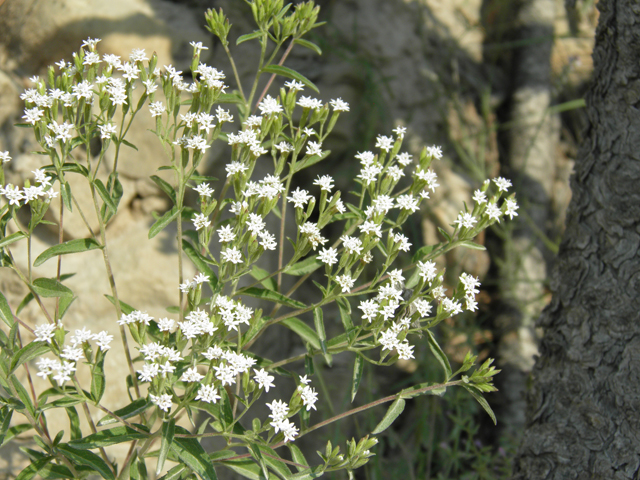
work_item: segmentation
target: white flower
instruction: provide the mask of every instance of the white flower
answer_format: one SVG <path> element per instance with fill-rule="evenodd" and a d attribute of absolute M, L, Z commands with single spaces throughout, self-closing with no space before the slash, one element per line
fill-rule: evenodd
<path fill-rule="evenodd" d="M 415 176 L 419 179 L 427 182 L 427 186 L 431 191 L 435 191 L 435 188 L 439 186 L 437 182 L 437 175 L 433 170 L 429 170 L 425 172 L 418 168 L 415 173 Z"/>
<path fill-rule="evenodd" d="M 295 92 L 302 91 L 304 88 L 304 84 L 295 80 L 290 80 L 292 81 L 285 82 L 284 85 L 292 90 L 297 91 Z"/>
<path fill-rule="evenodd" d="M 487 200 L 485 192 L 482 191 L 478 189 L 479 190 L 475 190 L 474 194 L 473 199 L 476 203 L 481 204 L 486 203 Z"/>
<path fill-rule="evenodd" d="M 171 409 L 172 403 L 172 399 L 171 395 L 165 394 L 158 396 L 152 394 L 148 394 L 153 404 L 157 405 L 163 411 L 167 412 Z"/>
<path fill-rule="evenodd" d="M 393 238 L 395 243 L 400 243 L 399 249 L 405 252 L 408 252 L 412 244 L 409 242 L 407 237 L 400 233 L 396 234 L 395 233 Z"/>
<path fill-rule="evenodd" d="M 208 47 L 203 46 L 202 42 L 197 42 L 193 41 L 189 44 L 193 47 L 196 54 L 201 54 L 199 53 L 203 50 L 208 50 Z"/>
<path fill-rule="evenodd" d="M 388 152 L 393 146 L 394 139 L 391 137 L 380 135 L 378 135 L 376 139 L 376 143 L 375 147 L 380 149 L 386 152 Z"/>
<path fill-rule="evenodd" d="M 191 367 L 184 371 L 180 379 L 180 381 L 185 382 L 199 382 L 203 378 L 205 377 L 197 372 L 197 367 Z"/>
<path fill-rule="evenodd" d="M 82 348 L 77 348 L 70 346 L 65 346 L 62 353 L 59 355 L 63 358 L 73 361 L 77 361 L 85 357 Z"/>
<path fill-rule="evenodd" d="M 320 186 L 322 191 L 323 190 L 329 192 L 334 188 L 333 184 L 334 180 L 330 175 L 317 176 L 319 177 L 315 180 L 314 180 L 313 184 L 316 185 Z"/>
<path fill-rule="evenodd" d="M 3 151 L 5 152 L 0 152 L 0 160 L 3 164 L 8 162 L 11 161 L 12 158 L 13 157 L 9 156 L 9 151 Z"/>
<path fill-rule="evenodd" d="M 406 195 L 401 195 L 396 198 L 396 207 L 405 210 L 410 210 L 412 213 L 419 209 L 419 201 L 414 198 L 412 194 L 404 194 Z"/>
<path fill-rule="evenodd" d="M 437 159 L 441 159 L 443 155 L 442 154 L 441 148 L 442 147 L 433 145 L 434 146 L 428 147 L 427 146 L 427 150 L 428 154 Z"/>
<path fill-rule="evenodd" d="M 496 221 L 500 222 L 500 216 L 502 215 L 502 211 L 497 206 L 495 203 L 488 203 L 486 209 L 484 213 L 491 219 L 498 220 Z"/>
<path fill-rule="evenodd" d="M 404 341 L 396 346 L 396 350 L 398 354 L 400 359 L 409 360 L 414 358 L 413 352 L 414 346 L 411 346 L 406 339 Z"/>
<path fill-rule="evenodd" d="M 369 234 L 373 234 L 379 238 L 383 237 L 382 236 L 381 225 L 375 223 L 375 222 L 366 220 L 363 224 L 359 226 L 359 229 L 364 233 Z"/>
<path fill-rule="evenodd" d="M 162 318 L 158 319 L 158 329 L 163 332 L 166 331 L 170 331 L 174 328 L 176 323 L 175 320 L 171 319 L 164 317 L 166 318 Z"/>
<path fill-rule="evenodd" d="M 215 403 L 222 397 L 217 394 L 217 389 L 212 385 L 205 385 L 201 386 L 195 399 L 196 400 L 200 400 L 207 403 Z"/>
<path fill-rule="evenodd" d="M 308 412 L 312 408 L 316 410 L 315 404 L 318 398 L 318 393 L 310 386 L 306 385 L 301 392 L 301 398 L 306 409 Z"/>
<path fill-rule="evenodd" d="M 321 142 L 317 142 L 309 141 L 307 145 L 306 154 L 309 155 L 318 155 L 318 156 L 322 155 L 322 144 Z"/>
<path fill-rule="evenodd" d="M 390 177 L 393 181 L 397 181 L 402 177 L 404 176 L 404 171 L 403 173 L 402 169 L 395 165 L 393 165 L 388 168 L 387 173 L 388 177 Z"/>
<path fill-rule="evenodd" d="M 237 161 L 234 161 L 226 165 L 225 169 L 227 173 L 227 177 L 234 175 L 237 173 L 244 173 L 248 168 L 247 166 L 242 163 Z"/>
<path fill-rule="evenodd" d="M 412 155 L 411 155 L 407 153 L 401 153 L 396 156 L 396 159 L 404 168 L 412 162 Z"/>
<path fill-rule="evenodd" d="M 333 110 L 338 112 L 343 111 L 348 112 L 349 110 L 349 103 L 345 102 L 340 98 L 329 101 L 331 105 L 333 109 Z"/>
<path fill-rule="evenodd" d="M 43 117 L 44 111 L 40 109 L 37 107 L 32 107 L 34 108 L 24 110 L 25 114 L 25 115 L 22 116 L 27 122 L 32 124 L 33 125 Z"/>
<path fill-rule="evenodd" d="M 215 190 L 211 189 L 208 183 L 202 183 L 195 187 L 194 190 L 199 193 L 200 196 L 205 197 L 211 197 L 211 196 L 214 191 Z"/>
<path fill-rule="evenodd" d="M 317 256 L 318 260 L 319 260 L 326 264 L 330 266 L 337 263 L 337 250 L 331 247 L 328 249 L 323 248 L 319 255 Z"/>
<path fill-rule="evenodd" d="M 219 236 L 219 240 L 222 244 L 223 243 L 229 242 L 234 240 L 236 236 L 232 231 L 232 227 L 230 225 L 226 225 L 217 230 L 217 232 Z"/>
<path fill-rule="evenodd" d="M 290 203 L 294 203 L 294 208 L 303 208 L 308 202 L 313 197 L 309 194 L 307 190 L 301 189 L 298 186 L 295 191 L 291 192 L 291 196 L 287 197 L 287 199 Z"/>
<path fill-rule="evenodd" d="M 362 318 L 370 322 L 375 319 L 379 310 L 379 305 L 372 299 L 369 300 L 361 301 L 358 308 L 362 310 L 363 314 Z"/>
<path fill-rule="evenodd" d="M 223 364 L 217 367 L 213 367 L 216 372 L 215 376 L 221 382 L 223 386 L 230 385 L 234 384 L 236 381 L 236 377 L 235 379 L 236 373 L 235 369 L 231 366 Z"/>
<path fill-rule="evenodd" d="M 288 153 L 292 151 L 294 149 L 292 145 L 286 142 L 283 141 L 276 145 L 275 144 L 275 148 L 282 153 Z"/>
<path fill-rule="evenodd" d="M 268 94 L 260 103 L 258 107 L 260 110 L 262 115 L 270 115 L 276 113 L 280 113 L 284 110 L 280 104 L 279 105 L 277 100 L 273 98 Z"/>
<path fill-rule="evenodd" d="M 218 119 L 219 123 L 226 122 L 232 122 L 234 117 L 230 114 L 228 110 L 224 110 L 219 105 L 216 110 L 216 116 Z"/>
<path fill-rule="evenodd" d="M 113 335 L 109 335 L 107 331 L 102 331 L 93 335 L 93 339 L 98 347 L 100 347 L 101 351 L 106 351 L 110 349 L 110 344 L 114 337 Z"/>
<path fill-rule="evenodd" d="M 143 382 L 151 382 L 152 379 L 158 375 L 159 367 L 158 363 L 145 363 L 142 370 L 138 370 L 137 372 L 139 375 L 139 380 Z"/>
<path fill-rule="evenodd" d="M 166 111 L 166 107 L 161 101 L 157 101 L 155 102 L 150 103 L 149 107 L 151 114 L 152 117 L 156 117 L 162 115 L 162 113 Z"/>
<path fill-rule="evenodd" d="M 86 329 L 86 327 L 83 327 L 82 330 L 78 329 L 75 330 L 75 335 L 70 337 L 71 342 L 74 347 L 78 345 L 88 341 L 92 339 L 93 337 L 91 330 Z"/>
<path fill-rule="evenodd" d="M 436 266 L 435 262 L 431 261 L 423 262 L 419 261 L 417 265 L 420 272 L 418 275 L 426 281 L 431 282 L 435 279 L 436 275 Z"/>
<path fill-rule="evenodd" d="M 511 181 L 502 177 L 498 177 L 492 180 L 494 181 L 500 192 L 504 192 L 508 191 L 508 188 L 512 186 L 512 185 Z"/>
<path fill-rule="evenodd" d="M 362 249 L 362 242 L 359 238 L 343 235 L 341 238 L 346 251 L 350 254 L 354 254 L 359 255 Z"/>
<path fill-rule="evenodd" d="M 510 216 L 510 219 L 514 219 L 512 218 L 519 215 L 515 211 L 519 208 L 515 200 L 511 199 L 507 199 L 505 203 L 506 203 L 506 207 L 505 214 Z"/>
<path fill-rule="evenodd" d="M 242 259 L 242 255 L 240 251 L 235 247 L 230 247 L 221 253 L 221 258 L 223 262 L 230 262 L 236 264 L 243 263 Z"/>
<path fill-rule="evenodd" d="M 265 392 L 268 392 L 270 388 L 275 386 L 273 382 L 275 377 L 267 374 L 269 373 L 266 370 L 262 369 L 259 371 L 254 369 L 255 374 L 257 374 L 253 377 L 257 384 L 258 382 L 259 388 L 265 389 Z"/>
<path fill-rule="evenodd" d="M 51 339 L 53 338 L 55 329 L 57 328 L 56 324 L 43 324 L 36 327 L 34 331 L 36 337 L 35 341 L 46 341 L 47 343 L 51 343 Z"/>
<path fill-rule="evenodd" d="M 406 127 L 401 126 L 397 126 L 393 131 L 397 135 L 399 139 L 403 139 L 406 132 Z"/>
<path fill-rule="evenodd" d="M 349 275 L 345 274 L 340 276 L 336 277 L 336 282 L 341 286 L 343 294 L 344 293 L 348 293 L 350 292 L 352 287 L 354 286 L 355 280 L 350 277 Z"/>
<path fill-rule="evenodd" d="M 458 217 L 454 223 L 460 227 L 473 228 L 477 222 L 477 219 L 470 213 L 466 212 L 464 213 L 459 213 Z"/>
<path fill-rule="evenodd" d="M 421 299 L 416 299 L 413 303 L 413 304 L 419 313 L 421 318 L 425 318 L 426 317 L 431 313 L 432 309 L 432 307 L 430 303 L 424 299 L 419 298 Z"/>
<path fill-rule="evenodd" d="M 192 220 L 196 229 L 197 230 L 208 227 L 211 223 L 211 221 L 203 214 L 196 214 L 196 215 Z"/>
<path fill-rule="evenodd" d="M 297 103 L 300 106 L 304 108 L 310 108 L 316 110 L 317 110 L 321 109 L 323 105 L 321 101 L 319 99 L 315 99 L 310 97 L 301 96 Z"/>

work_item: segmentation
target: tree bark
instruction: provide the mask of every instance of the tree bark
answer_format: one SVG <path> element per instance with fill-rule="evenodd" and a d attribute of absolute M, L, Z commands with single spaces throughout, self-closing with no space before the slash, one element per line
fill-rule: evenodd
<path fill-rule="evenodd" d="M 528 397 L 527 427 L 515 463 L 513 479 L 637 479 L 640 474 L 638 443 L 640 436 L 640 260 L 638 254 L 640 242 L 640 87 L 640 6 L 636 0 L 600 0 L 598 7 L 601 13 L 593 56 L 594 64 L 593 84 L 586 98 L 589 122 L 571 183 L 573 195 L 567 216 L 567 227 L 558 257 L 552 285 L 554 293 L 552 302 L 538 322 L 545 330 Z"/>

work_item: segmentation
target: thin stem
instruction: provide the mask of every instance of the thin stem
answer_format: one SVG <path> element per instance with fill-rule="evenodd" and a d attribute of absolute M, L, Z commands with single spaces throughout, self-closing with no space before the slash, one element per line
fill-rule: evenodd
<path fill-rule="evenodd" d="M 254 108 L 254 114 L 258 105 L 262 100 L 268 91 L 276 76 L 276 74 L 272 74 L 267 83 L 265 87 L 259 97 Z M 287 48 L 283 54 L 278 64 L 280 66 L 282 66 L 284 62 L 290 53 L 292 49 L 294 44 L 294 40 L 292 40 Z M 279 45 L 277 48 L 281 47 Z"/>
<path fill-rule="evenodd" d="M 232 69 L 238 88 L 240 94 L 244 102 L 246 102 L 246 98 L 244 94 L 241 81 L 234 61 L 230 51 L 227 44 L 223 44 L 224 49 L 230 62 Z"/>

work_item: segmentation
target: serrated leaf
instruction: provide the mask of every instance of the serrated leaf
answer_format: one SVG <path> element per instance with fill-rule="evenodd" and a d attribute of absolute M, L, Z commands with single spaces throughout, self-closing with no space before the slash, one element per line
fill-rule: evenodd
<path fill-rule="evenodd" d="M 94 402 L 99 403 L 105 391 L 106 385 L 104 370 L 104 363 L 105 355 L 99 355 L 99 358 L 94 365 L 92 370 L 91 393 Z"/>
<path fill-rule="evenodd" d="M 167 182 L 161 178 L 155 175 L 149 176 L 153 182 L 166 194 L 170 197 L 174 204 L 176 203 L 176 193 L 173 187 Z"/>
<path fill-rule="evenodd" d="M 319 260 L 318 260 L 316 255 L 314 255 L 294 264 L 284 271 L 283 273 L 290 275 L 296 276 L 300 276 L 305 275 L 314 271 L 324 264 Z"/>
<path fill-rule="evenodd" d="M 70 289 L 54 279 L 46 278 L 38 278 L 33 281 L 32 286 L 33 290 L 41 297 L 73 297 L 73 293 Z"/>
<path fill-rule="evenodd" d="M 263 35 L 262 31 L 258 30 L 248 34 L 243 35 L 237 38 L 236 45 L 240 45 L 240 44 L 253 39 L 261 37 Z"/>
<path fill-rule="evenodd" d="M 295 39 L 294 43 L 309 49 L 313 51 L 319 55 L 322 55 L 322 51 L 319 46 L 314 43 L 311 42 L 303 39 Z"/>
<path fill-rule="evenodd" d="M 54 246 L 47 249 L 36 258 L 33 264 L 36 267 L 40 266 L 49 259 L 60 255 L 83 252 L 96 249 L 101 249 L 102 247 L 97 241 L 91 238 L 84 239 L 74 239 Z"/>
<path fill-rule="evenodd" d="M 391 405 L 383 418 L 375 428 L 372 432 L 372 436 L 380 433 L 387 429 L 403 411 L 406 403 L 404 399 L 398 397 Z"/>
<path fill-rule="evenodd" d="M 175 205 L 171 210 L 168 211 L 156 220 L 156 221 L 151 227 L 149 231 L 148 238 L 150 239 L 154 237 L 174 220 L 178 217 L 180 212 Z"/>
<path fill-rule="evenodd" d="M 142 433 L 128 426 L 118 426 L 113 428 L 102 430 L 87 436 L 81 439 L 70 441 L 69 445 L 75 449 L 82 450 L 86 450 L 109 446 L 120 443 L 128 442 L 132 440 L 142 440 L 148 438 L 149 434 Z M 140 429 L 146 430 L 146 426 L 136 425 Z"/>
<path fill-rule="evenodd" d="M 175 437 L 170 447 L 180 460 L 196 473 L 204 480 L 218 480 L 214 468 L 201 444 L 195 438 L 187 438 Z M 189 434 L 189 431 L 179 426 L 175 426 L 175 432 L 181 434 Z"/>
<path fill-rule="evenodd" d="M 97 455 L 87 450 L 81 450 L 74 448 L 67 444 L 59 444 L 57 447 L 59 451 L 73 463 L 88 466 L 100 474 L 104 479 L 115 480 L 114 474 L 104 460 Z"/>
<path fill-rule="evenodd" d="M 112 413 L 123 419 L 127 419 L 137 415 L 143 412 L 147 409 L 153 405 L 153 403 L 145 398 L 141 398 L 134 401 L 130 404 Z M 111 424 L 118 422 L 117 419 L 109 415 L 107 415 L 100 420 L 97 424 L 97 426 L 103 426 Z"/>
<path fill-rule="evenodd" d="M 50 351 L 50 346 L 48 343 L 39 341 L 33 341 L 22 348 L 14 354 L 11 360 L 11 364 L 9 373 L 12 373 L 21 365 L 36 357 L 43 355 Z"/>
<path fill-rule="evenodd" d="M 355 358 L 352 378 L 351 391 L 351 402 L 353 402 L 357 393 L 362 378 L 364 366 L 364 360 L 361 354 L 357 353 Z"/>
<path fill-rule="evenodd" d="M 474 397 L 474 399 L 478 402 L 491 418 L 494 424 L 497 425 L 497 420 L 494 413 L 485 398 L 475 390 L 472 386 L 464 384 L 460 384 Z"/>
<path fill-rule="evenodd" d="M 486 246 L 478 244 L 471 241 L 463 240 L 465 241 L 461 241 L 457 242 L 457 245 L 463 247 L 475 250 L 479 250 L 482 251 L 486 250 Z"/>
<path fill-rule="evenodd" d="M 299 73 L 287 67 L 282 66 L 278 65 L 269 65 L 262 68 L 262 72 L 274 74 L 278 75 L 295 80 L 302 83 L 314 91 L 319 94 L 319 89 L 310 80 Z"/>
<path fill-rule="evenodd" d="M 5 296 L 0 291 L 0 316 L 4 322 L 7 326 L 12 327 L 14 323 L 13 315 L 11 309 Z"/>
<path fill-rule="evenodd" d="M 26 238 L 26 236 L 23 232 L 19 231 L 5 237 L 0 240 L 0 248 L 6 247 L 7 246 L 23 238 Z"/>
<path fill-rule="evenodd" d="M 303 309 L 307 307 L 304 303 L 298 301 L 290 298 L 280 293 L 271 290 L 253 287 L 245 289 L 240 293 L 247 295 L 267 300 L 276 303 L 295 308 Z"/>
<path fill-rule="evenodd" d="M 174 438 L 175 426 L 175 418 L 172 418 L 168 421 L 163 422 L 162 427 L 162 431 L 161 446 L 159 451 L 156 471 L 156 475 L 159 475 L 163 467 L 172 443 Z"/>
<path fill-rule="evenodd" d="M 443 368 L 445 374 L 445 378 L 444 382 L 446 382 L 450 379 L 452 374 L 452 370 L 448 359 L 446 355 L 440 347 L 432 333 L 428 330 L 426 330 L 427 339 L 429 344 L 430 349 Z"/>
<path fill-rule="evenodd" d="M 278 323 L 285 326 L 296 333 L 298 335 L 305 341 L 309 343 L 313 348 L 317 350 L 321 350 L 320 340 L 317 334 L 314 330 L 301 320 L 297 318 L 293 317 L 282 320 Z"/>

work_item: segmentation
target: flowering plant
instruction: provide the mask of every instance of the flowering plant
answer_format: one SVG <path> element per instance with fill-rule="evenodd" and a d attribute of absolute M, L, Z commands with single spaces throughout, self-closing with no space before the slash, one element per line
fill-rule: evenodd
<path fill-rule="evenodd" d="M 464 273 L 449 296 L 435 258 L 456 247 L 483 249 L 472 241 L 477 234 L 506 215 L 517 216 L 514 196 L 503 198 L 511 183 L 501 177 L 474 192 L 475 207 L 462 211 L 441 243 L 414 250 L 401 228 L 439 185 L 430 164 L 443 156 L 440 147 L 426 147 L 416 160 L 402 149 L 405 127 L 396 127 L 393 136 L 377 136 L 376 153 L 365 151 L 356 156 L 362 166 L 350 201 L 344 199 L 329 175 L 317 175 L 314 195 L 296 184 L 296 174 L 330 155 L 322 146 L 349 104 L 337 98 L 328 104 L 300 92 L 317 89 L 307 78 L 283 65 L 294 45 L 320 50 L 302 37 L 317 25 L 318 8 L 311 2 L 283 6 L 283 0 L 256 0 L 249 2 L 258 28 L 235 42 L 258 41 L 261 53 L 257 73 L 248 95 L 244 93 L 228 44 L 229 23 L 222 11 L 207 11 L 206 22 L 230 58 L 236 89 L 228 94 L 224 73 L 199 61 L 203 45 L 193 42 L 192 84 L 170 65 L 158 69 L 156 56 L 135 49 L 128 60 L 97 53 L 98 39 L 88 39 L 70 63 L 61 61 L 21 96 L 26 104 L 24 116 L 49 163 L 34 171 L 34 182 L 26 180 L 23 187 L 7 184 L 0 190 L 6 200 L 0 211 L 2 265 L 14 271 L 30 292 L 26 300 L 38 302 L 44 320 L 32 328 L 17 315 L 0 292 L 0 316 L 9 331 L 0 330 L 0 444 L 31 429 L 38 449 L 23 449 L 33 461 L 17 478 L 84 478 L 95 473 L 104 478 L 146 478 L 149 461 L 162 478 L 216 478 L 216 468 L 229 468 L 249 478 L 314 478 L 335 470 L 354 470 L 367 462 L 378 435 L 400 415 L 407 399 L 424 394 L 443 394 L 448 387 L 462 386 L 495 418 L 481 393 L 493 391 L 491 359 L 478 367 L 469 353 L 456 373 L 430 330 L 447 318 L 477 307 L 478 279 Z M 115 218 L 123 192 L 117 166 L 127 132 L 138 114 L 155 117 L 155 133 L 164 148 L 173 184 L 155 175 L 150 177 L 172 202 L 172 208 L 156 218 L 148 233 L 151 239 L 173 222 L 177 226 L 177 306 L 169 309 L 174 317 L 157 319 L 121 301 L 110 261 L 106 226 Z M 443 382 L 421 384 L 313 424 L 318 394 L 311 384 L 316 355 L 330 365 L 334 356 L 349 351 L 355 356 L 351 389 L 352 402 L 358 393 L 365 363 L 385 366 L 413 357 L 413 339 L 424 337 L 443 370 Z M 78 329 L 71 336 L 62 323 L 75 297 L 61 272 L 63 255 L 101 249 L 111 290 L 109 296 L 124 347 L 130 401 L 113 412 L 100 403 L 107 385 L 103 366 L 115 334 Z M 384 403 L 392 403 L 372 434 L 349 442 L 344 452 L 328 443 L 320 463 L 308 462 L 294 440 L 332 422 Z M 271 359 L 258 356 L 251 348 L 275 324 L 285 325 L 303 340 L 307 353 L 289 358 Z M 59 242 L 32 259 L 32 234 L 59 195 Z M 217 179 L 200 174 L 206 152 L 215 141 L 231 145 L 225 180 L 217 197 L 212 186 Z M 274 385 L 278 373 L 278 384 L 295 386 L 291 397 L 266 403 L 271 415 L 246 421 L 252 408 Z M 87 238 L 63 241 L 64 211 L 79 211 L 87 229 Z M 70 418 L 70 438 L 47 430 L 47 414 L 63 407 Z M 84 178 L 90 187 L 93 213 L 77 201 L 68 179 L 71 174 Z M 336 304 L 344 332 L 328 339 L 323 312 Z M 58 262 L 55 278 L 36 278 L 32 269 L 57 256 Z M 12 245 L 27 241 L 28 269 L 24 272 L 13 258 Z M 109 446 L 129 442 L 129 454 L 117 465 L 109 455 Z M 219 437 L 227 443 L 223 451 L 206 452 L 200 442 L 205 437 Z M 79 361 L 91 368 L 91 385 L 81 385 L 75 374 Z M 275 98 L 267 93 L 277 76 L 289 78 Z M 246 305 L 250 296 L 272 306 L 269 314 Z M 271 172 L 259 180 L 254 177 L 257 163 L 272 163 Z M 277 268 L 268 272 L 257 265 L 271 253 Z M 189 259 L 200 273 L 185 279 L 183 262 Z M 304 361 L 305 376 L 295 375 L 284 367 Z M 322 232 L 331 223 L 343 233 L 330 240 Z M 184 201 L 189 189 L 199 194 L 196 209 Z M 92 433 L 82 432 L 77 406 L 81 408 Z M 40 380 L 32 379 L 28 364 L 35 359 Z M 263 74 L 271 76 L 261 95 L 256 94 Z M 288 239 L 286 225 L 293 216 L 296 234 Z M 185 413 L 193 428 L 188 429 L 175 422 Z M 29 389 L 15 375 L 19 368 L 24 368 Z M 26 424 L 11 424 L 14 413 L 26 417 Z M 292 460 L 284 460 L 278 449 L 286 444 Z M 100 167 L 110 160 L 108 177 L 100 178 Z M 105 415 L 95 424 L 90 414 L 95 408 Z M 49 382 L 49 388 L 36 395 L 37 382 Z M 92 155 L 91 141 L 100 139 L 100 151 Z M 376 265 L 376 274 L 367 279 L 367 264 Z M 100 229 L 95 232 L 87 218 L 94 216 Z M 3 164 L 11 160 L 9 151 L 0 154 Z M 239 117 L 240 130 L 233 127 L 234 115 Z M 300 296 L 302 286 L 315 293 Z M 236 105 L 237 113 L 224 108 L 226 104 Z M 54 298 L 53 308 L 41 299 Z M 144 92 L 133 92 L 140 81 Z M 277 221 L 276 232 L 266 225 Z M 278 64 L 273 63 L 286 43 Z"/>

